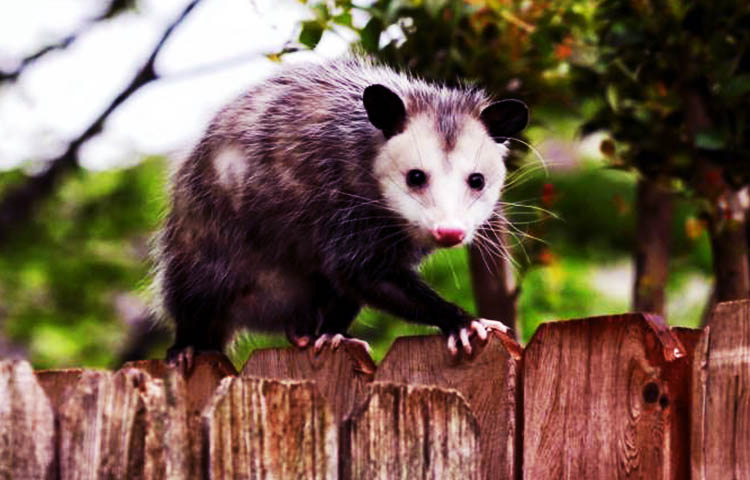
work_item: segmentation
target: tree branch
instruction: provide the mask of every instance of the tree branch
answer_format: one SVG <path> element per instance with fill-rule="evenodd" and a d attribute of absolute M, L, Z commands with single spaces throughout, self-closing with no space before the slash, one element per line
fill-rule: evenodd
<path fill-rule="evenodd" d="M 34 53 L 22 59 L 19 64 L 14 70 L 8 71 L 0 71 L 0 82 L 16 80 L 28 66 L 32 64 L 49 52 L 66 48 L 76 40 L 81 35 L 97 22 L 111 18 L 132 6 L 133 0 L 112 0 L 106 10 L 89 21 L 69 35 L 61 39 L 57 42 L 46 46 Z"/>
<path fill-rule="evenodd" d="M 158 78 L 154 68 L 155 59 L 170 36 L 201 0 L 192 0 L 183 10 L 179 16 L 167 27 L 146 61 L 130 83 L 116 96 L 105 110 L 76 138 L 71 141 L 63 154 L 48 161 L 49 167 L 42 173 L 32 176 L 19 186 L 9 188 L 8 192 L 0 202 L 0 243 L 7 241 L 9 232 L 20 223 L 28 220 L 34 208 L 47 196 L 52 193 L 59 179 L 66 173 L 78 167 L 78 155 L 81 145 L 100 132 L 111 113 L 140 88 Z"/>

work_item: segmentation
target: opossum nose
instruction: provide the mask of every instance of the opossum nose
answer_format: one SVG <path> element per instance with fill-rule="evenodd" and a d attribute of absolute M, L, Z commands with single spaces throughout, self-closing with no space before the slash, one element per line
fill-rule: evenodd
<path fill-rule="evenodd" d="M 445 247 L 450 247 L 461 243 L 465 237 L 465 233 L 463 230 L 454 228 L 447 228 L 439 227 L 432 231 L 433 236 L 438 245 Z"/>

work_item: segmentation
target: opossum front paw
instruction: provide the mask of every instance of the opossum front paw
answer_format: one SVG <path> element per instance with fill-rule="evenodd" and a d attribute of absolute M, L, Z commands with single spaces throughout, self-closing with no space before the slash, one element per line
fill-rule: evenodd
<path fill-rule="evenodd" d="M 192 346 L 180 347 L 173 346 L 167 350 L 166 363 L 180 371 L 183 375 L 187 375 L 191 372 L 194 365 L 195 351 Z"/>
<path fill-rule="evenodd" d="M 304 349 L 310 346 L 312 341 L 313 337 L 308 331 L 299 331 L 297 327 L 293 324 L 288 324 L 286 327 L 286 334 L 287 338 L 291 344 L 300 349 Z"/>
<path fill-rule="evenodd" d="M 493 330 L 498 332 L 507 333 L 510 329 L 505 325 L 498 321 L 483 319 L 470 320 L 469 324 L 460 328 L 456 331 L 449 333 L 447 341 L 447 348 L 452 356 L 457 356 L 459 351 L 459 346 L 463 350 L 466 355 L 471 355 L 473 351 L 472 338 L 478 338 L 483 344 L 488 340 L 488 332 Z"/>
<path fill-rule="evenodd" d="M 325 346 L 330 344 L 332 350 L 338 349 L 341 344 L 347 343 L 357 345 L 363 347 L 369 355 L 372 352 L 369 345 L 366 341 L 354 338 L 347 337 L 340 333 L 334 334 L 325 333 L 321 335 L 316 340 L 314 344 L 314 349 L 315 353 L 319 353 Z"/>
<path fill-rule="evenodd" d="M 309 347 L 311 342 L 311 337 L 304 335 L 302 336 L 294 336 L 289 338 L 290 342 L 296 347 L 302 349 Z"/>

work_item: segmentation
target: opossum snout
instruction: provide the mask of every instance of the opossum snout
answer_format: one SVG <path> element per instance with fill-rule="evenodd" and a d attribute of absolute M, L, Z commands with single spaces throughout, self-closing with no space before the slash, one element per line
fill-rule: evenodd
<path fill-rule="evenodd" d="M 460 244 L 465 237 L 465 233 L 462 229 L 452 228 L 438 227 L 431 232 L 437 244 L 443 247 L 451 247 Z"/>

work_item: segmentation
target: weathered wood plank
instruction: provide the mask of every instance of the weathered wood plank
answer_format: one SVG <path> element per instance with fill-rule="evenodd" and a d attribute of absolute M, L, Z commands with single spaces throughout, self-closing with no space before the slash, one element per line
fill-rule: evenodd
<path fill-rule="evenodd" d="M 185 379 L 185 384 L 187 391 L 187 404 L 190 413 L 199 417 L 204 407 L 213 396 L 215 391 L 222 379 L 228 376 L 236 376 L 238 373 L 228 358 L 220 353 L 203 353 L 195 356 L 193 366 Z M 166 378 L 169 373 L 175 370 L 163 360 L 155 359 L 127 362 L 122 368 L 136 368 L 144 371 L 154 378 Z"/>
<path fill-rule="evenodd" d="M 397 338 L 378 369 L 374 380 L 417 385 L 430 385 L 457 390 L 461 393 L 478 422 L 481 433 L 482 467 L 482 478 L 514 478 L 520 471 L 520 389 L 519 380 L 522 349 L 515 341 L 506 335 L 492 333 L 485 347 L 480 347 L 471 359 L 453 359 L 448 352 L 443 336 L 419 336 Z"/>
<path fill-rule="evenodd" d="M 189 473 L 187 453 L 189 449 L 184 384 L 178 375 L 170 375 L 167 380 L 153 379 L 145 372 L 134 369 L 124 369 L 115 373 L 102 371 L 84 371 L 79 380 L 59 409 L 59 470 L 61 479 L 130 478 L 138 479 L 187 478 Z"/>
<path fill-rule="evenodd" d="M 204 472 L 203 463 L 202 413 L 205 407 L 212 398 L 222 379 L 237 375 L 237 371 L 227 357 L 220 353 L 203 353 L 195 356 L 193 367 L 184 379 L 177 370 L 167 364 L 164 360 L 156 359 L 135 361 L 126 363 L 123 368 L 136 368 L 144 371 L 155 378 L 161 378 L 166 382 L 170 381 L 176 386 L 174 376 L 179 376 L 183 381 L 179 383 L 181 399 L 185 402 L 189 434 L 187 438 L 188 446 L 184 453 L 187 457 L 187 469 L 190 478 L 201 478 Z"/>
<path fill-rule="evenodd" d="M 0 478 L 25 480 L 54 478 L 54 440 L 55 430 L 53 409 L 45 393 L 39 385 L 29 364 L 25 361 L 9 360 L 0 360 Z"/>
<path fill-rule="evenodd" d="M 716 306 L 708 328 L 704 331 L 694 363 L 693 374 L 693 408 L 691 462 L 692 479 L 697 480 L 750 478 L 750 300 L 720 303 Z"/>
<path fill-rule="evenodd" d="M 345 424 L 342 434 L 347 436 L 341 455 L 341 476 L 345 479 L 380 479 L 384 480 L 403 479 L 479 479 L 481 475 L 481 457 L 478 424 L 460 393 L 435 387 L 401 385 L 377 382 L 371 385 L 371 395 L 363 406 L 355 411 Z"/>
<path fill-rule="evenodd" d="M 35 371 L 38 382 L 47 395 L 56 413 L 59 409 L 64 402 L 69 392 L 74 388 L 81 376 L 84 370 L 79 368 L 71 369 L 47 370 Z"/>
<path fill-rule="evenodd" d="M 354 406 L 359 405 L 365 400 L 368 393 L 368 385 L 372 381 L 376 366 L 365 349 L 359 345 L 344 343 L 336 350 L 326 347 L 317 354 L 310 348 L 303 350 L 294 347 L 262 349 L 254 351 L 242 369 L 242 375 L 282 380 L 310 380 L 315 382 L 320 393 L 326 400 L 338 424 L 350 413 Z"/>
<path fill-rule="evenodd" d="M 213 479 L 225 479 L 240 478 L 247 479 L 276 478 L 333 479 L 337 477 L 338 454 L 338 435 L 333 415 L 312 382 L 281 381 L 242 377 L 224 379 L 204 411 L 203 418 L 204 435 L 207 440 L 206 449 L 206 477 Z"/>
<path fill-rule="evenodd" d="M 688 437 L 675 437 L 676 412 L 672 405 L 685 402 L 683 381 L 670 374 L 672 361 L 687 356 L 687 351 L 659 317 L 640 313 L 544 324 L 538 329 L 524 352 L 523 371 L 524 424 L 523 433 L 523 478 L 620 478 L 675 479 L 684 468 L 674 468 L 673 457 L 683 458 L 688 448 Z"/>
<path fill-rule="evenodd" d="M 681 448 L 672 449 L 672 466 L 673 478 L 686 479 L 690 478 L 690 447 L 691 429 L 693 388 L 692 375 L 694 360 L 703 331 L 699 329 L 693 329 L 673 326 L 672 331 L 678 338 L 685 350 L 685 356 L 676 359 L 666 365 L 664 369 L 664 377 L 667 381 L 672 393 L 665 399 L 672 416 L 671 427 L 671 438 L 681 439 L 679 444 Z"/>

